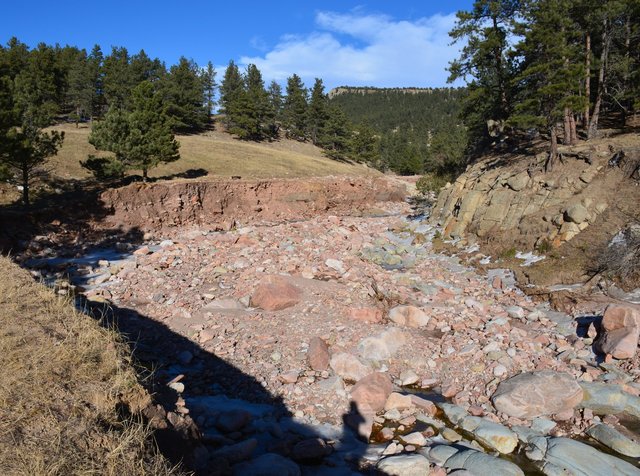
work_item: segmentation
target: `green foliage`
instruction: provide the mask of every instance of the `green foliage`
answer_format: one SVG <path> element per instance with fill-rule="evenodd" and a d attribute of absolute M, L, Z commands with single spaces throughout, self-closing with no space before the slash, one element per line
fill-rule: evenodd
<path fill-rule="evenodd" d="M 286 96 L 284 100 L 282 116 L 282 123 L 288 137 L 298 140 L 304 140 L 306 136 L 307 110 L 307 93 L 301 78 L 295 74 L 287 79 Z"/>
<path fill-rule="evenodd" d="M 311 95 L 307 111 L 307 128 L 308 134 L 312 142 L 317 145 L 320 143 L 324 128 L 329 116 L 327 96 L 324 91 L 324 86 L 322 80 L 316 77 L 314 85 L 311 91 Z"/>
<path fill-rule="evenodd" d="M 468 94 L 462 100 L 462 116 L 472 132 L 473 144 L 481 144 L 490 139 L 486 124 L 490 119 L 500 123 L 507 120 L 511 113 L 513 91 L 511 85 L 515 72 L 513 50 L 509 43 L 509 38 L 514 35 L 515 21 L 521 10 L 521 0 L 476 0 L 470 11 L 458 11 L 456 24 L 449 34 L 454 42 L 466 41 L 458 58 L 449 64 L 450 82 L 460 79 L 468 80 Z"/>
<path fill-rule="evenodd" d="M 207 116 L 210 117 L 216 104 L 215 98 L 216 80 L 215 80 L 217 73 L 211 61 L 208 61 L 206 69 L 202 73 L 201 78 L 204 90 L 205 108 L 206 106 Z"/>
<path fill-rule="evenodd" d="M 171 130 L 171 121 L 166 112 L 166 108 L 161 94 L 154 90 L 154 85 L 150 82 L 146 81 L 139 84 L 132 92 L 132 104 L 130 112 L 117 108 L 110 109 L 103 121 L 95 124 L 88 141 L 98 149 L 113 152 L 117 161 L 121 162 L 125 169 L 142 169 L 144 181 L 148 176 L 148 170 L 162 163 L 171 162 L 179 159 L 179 144 L 175 139 Z"/>
<path fill-rule="evenodd" d="M 438 193 L 446 184 L 452 180 L 452 176 L 446 177 L 448 176 L 438 175 L 433 173 L 429 173 L 422 176 L 416 183 L 416 187 L 419 192 L 424 195 L 428 194 L 429 192 L 433 192 Z"/>
<path fill-rule="evenodd" d="M 327 112 L 328 116 L 326 121 L 322 127 L 318 143 L 324 150 L 326 155 L 336 160 L 348 160 L 350 149 L 351 127 L 343 111 L 339 108 L 335 106 L 330 106 Z"/>
<path fill-rule="evenodd" d="M 206 85 L 201 76 L 200 69 L 194 61 L 181 57 L 178 63 L 170 68 L 169 73 L 163 78 L 161 87 L 168 115 L 172 120 L 173 130 L 177 132 L 195 132 L 203 130 L 207 125 L 209 116 L 207 102 L 202 100 L 211 93 L 206 88 L 211 86 L 210 81 Z"/>
<path fill-rule="evenodd" d="M 352 134 L 350 148 L 351 157 L 354 161 L 365 163 L 376 168 L 380 166 L 380 138 L 374 129 L 367 124 L 360 124 L 355 126 Z"/>
<path fill-rule="evenodd" d="M 227 103 L 226 110 L 230 126 L 229 131 L 242 139 L 259 141 L 268 138 L 274 137 L 276 130 L 274 120 L 275 114 L 268 94 L 264 87 L 264 83 L 260 71 L 254 64 L 248 66 L 243 79 L 243 87 L 234 93 L 233 99 Z"/>

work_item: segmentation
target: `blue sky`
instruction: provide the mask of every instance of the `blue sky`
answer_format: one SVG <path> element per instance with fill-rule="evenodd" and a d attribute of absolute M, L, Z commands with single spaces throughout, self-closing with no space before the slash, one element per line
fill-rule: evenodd
<path fill-rule="evenodd" d="M 4 44 L 13 35 L 32 47 L 39 42 L 67 44 L 89 49 L 97 42 L 106 54 L 112 46 L 125 46 L 132 53 L 144 49 L 150 56 L 158 57 L 170 66 L 183 54 L 202 65 L 211 60 L 220 70 L 231 59 L 242 65 L 255 62 L 267 81 L 274 79 L 281 82 L 292 73 L 298 73 L 309 86 L 314 77 L 322 77 L 329 88 L 340 85 L 405 86 L 446 86 L 446 66 L 457 54 L 460 45 L 451 46 L 447 33 L 455 21 L 455 10 L 471 8 L 472 0 L 460 0 L 444 2 L 386 1 L 353 2 L 349 1 L 311 1 L 250 2 L 186 0 L 177 1 L 154 1 L 56 2 L 35 0 L 27 2 L 6 2 L 0 15 L 0 41 Z"/>

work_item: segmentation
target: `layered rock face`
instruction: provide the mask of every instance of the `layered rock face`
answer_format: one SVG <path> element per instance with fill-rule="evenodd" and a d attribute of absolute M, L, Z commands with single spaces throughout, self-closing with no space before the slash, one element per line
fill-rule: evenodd
<path fill-rule="evenodd" d="M 627 157 L 626 163 L 640 153 L 637 148 L 626 148 L 623 142 L 612 141 L 561 148 L 563 161 L 558 164 L 552 173 L 543 171 L 547 154 L 543 152 L 529 156 L 499 156 L 474 164 L 452 184 L 448 186 L 440 193 L 432 215 L 432 222 L 442 225 L 446 237 L 462 237 L 471 233 L 482 239 L 505 233 L 521 243 L 531 246 L 545 242 L 558 246 L 574 237 L 597 222 L 606 220 L 610 206 L 620 198 L 620 193 L 633 182 L 622 162 L 617 157 Z"/>

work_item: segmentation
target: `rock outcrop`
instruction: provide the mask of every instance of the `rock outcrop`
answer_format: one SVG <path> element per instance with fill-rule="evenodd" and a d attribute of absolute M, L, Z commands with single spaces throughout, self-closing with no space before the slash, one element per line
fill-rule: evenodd
<path fill-rule="evenodd" d="M 533 246 L 545 242 L 558 246 L 570 240 L 595 223 L 608 209 L 620 187 L 626 182 L 631 182 L 626 171 L 610 162 L 611 157 L 621 153 L 628 155 L 638 154 L 637 149 L 625 149 L 624 143 L 618 144 L 611 140 L 607 142 L 584 144 L 572 147 L 561 147 L 560 153 L 567 159 L 555 169 L 553 174 L 545 173 L 543 167 L 547 154 L 542 152 L 534 156 L 501 156 L 481 161 L 471 166 L 453 183 L 440 192 L 431 220 L 443 227 L 445 236 L 460 237 L 472 234 L 482 239 L 504 233 L 511 237 L 511 241 Z"/>

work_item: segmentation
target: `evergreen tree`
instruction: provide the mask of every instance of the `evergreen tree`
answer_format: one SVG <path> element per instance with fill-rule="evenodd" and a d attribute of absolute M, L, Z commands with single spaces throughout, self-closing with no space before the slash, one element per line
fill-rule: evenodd
<path fill-rule="evenodd" d="M 163 63 L 158 58 L 151 59 L 142 48 L 138 54 L 131 56 L 129 64 L 129 74 L 131 83 L 134 87 L 144 81 L 156 82 L 163 78 L 166 73 L 166 69 Z"/>
<path fill-rule="evenodd" d="M 330 106 L 327 112 L 327 120 L 322 130 L 322 134 L 319 138 L 318 144 L 322 147 L 327 155 L 331 158 L 338 160 L 344 160 L 348 159 L 350 146 L 351 132 L 351 127 L 347 118 L 342 109 L 336 106 Z"/>
<path fill-rule="evenodd" d="M 549 133 L 550 139 L 549 157 L 546 166 L 546 170 L 551 170 L 557 158 L 558 129 L 557 123 L 562 120 L 567 121 L 569 114 L 584 109 L 584 97 L 580 96 L 579 88 L 584 69 L 583 65 L 578 60 L 579 56 L 575 25 L 569 14 L 571 5 L 570 0 L 541 0 L 533 3 L 524 13 L 524 21 L 517 32 L 525 38 L 519 43 L 518 48 L 524 59 L 517 77 L 518 101 L 510 121 L 520 127 L 537 127 Z M 566 128 L 570 132 L 572 128 L 570 121 Z"/>
<path fill-rule="evenodd" d="M 148 177 L 148 170 L 160 164 L 174 161 L 179 159 L 179 145 L 172 133 L 170 125 L 171 121 L 166 112 L 166 108 L 161 93 L 154 90 L 154 85 L 148 81 L 143 81 L 132 91 L 131 112 L 113 106 L 106 115 L 104 120 L 95 124 L 88 141 L 98 149 L 113 152 L 116 160 L 123 164 L 125 169 L 138 169 L 142 170 L 144 182 Z"/>
<path fill-rule="evenodd" d="M 234 112 L 234 108 L 237 104 L 239 98 L 242 94 L 244 87 L 244 82 L 242 77 L 236 64 L 231 60 L 226 69 L 220 88 L 220 112 L 225 114 L 225 123 L 228 128 L 232 127 L 231 118 Z"/>
<path fill-rule="evenodd" d="M 92 77 L 91 70 L 91 65 L 84 50 L 77 50 L 68 69 L 67 76 L 67 89 L 66 91 L 67 101 L 73 111 L 70 117 L 74 118 L 77 128 L 79 121 L 92 115 L 93 104 L 95 91 L 95 78 Z"/>
<path fill-rule="evenodd" d="M 305 134 L 307 114 L 307 96 L 305 87 L 300 77 L 294 74 L 287 79 L 286 94 L 283 106 L 282 119 L 283 127 L 285 128 L 287 137 L 299 140 L 305 140 Z"/>
<path fill-rule="evenodd" d="M 102 116 L 105 103 L 103 88 L 103 70 L 102 70 L 104 58 L 103 54 L 99 45 L 95 45 L 92 50 L 87 59 L 87 73 L 93 86 L 90 114 L 91 119 Z"/>
<path fill-rule="evenodd" d="M 316 77 L 314 85 L 311 91 L 311 96 L 307 112 L 307 133 L 313 144 L 317 145 L 323 129 L 328 119 L 328 100 L 326 95 L 324 92 L 324 86 L 322 80 Z"/>
<path fill-rule="evenodd" d="M 371 126 L 364 124 L 356 125 L 353 131 L 350 147 L 350 154 L 353 160 L 364 163 L 377 168 L 380 167 L 380 142 L 379 137 Z"/>
<path fill-rule="evenodd" d="M 204 92 L 205 105 L 208 117 L 209 119 L 213 113 L 216 104 L 215 99 L 215 90 L 217 86 L 216 79 L 216 75 L 217 73 L 211 61 L 208 61 L 206 69 L 202 73 L 201 79 L 203 84 Z"/>
<path fill-rule="evenodd" d="M 272 80 L 267 90 L 270 104 L 276 120 L 277 121 L 281 120 L 282 108 L 283 102 L 282 93 L 282 89 L 280 85 L 274 80 Z"/>
<path fill-rule="evenodd" d="M 123 108 L 126 106 L 131 90 L 134 86 L 134 81 L 130 67 L 130 59 L 127 49 L 123 47 L 113 47 L 111 54 L 104 59 L 103 66 L 103 91 L 105 102 L 108 107 Z"/>
<path fill-rule="evenodd" d="M 490 137 L 486 121 L 493 120 L 502 125 L 510 115 L 512 102 L 511 82 L 515 73 L 508 39 L 513 35 L 516 19 L 521 9 L 521 2 L 517 0 L 475 0 L 471 11 L 461 11 L 457 13 L 457 22 L 454 28 L 449 34 L 455 42 L 466 40 L 466 44 L 462 49 L 460 57 L 451 63 L 449 69 L 449 82 L 468 78 L 468 95 L 463 102 L 463 116 L 474 132 L 476 141 L 483 141 Z"/>
<path fill-rule="evenodd" d="M 167 109 L 167 114 L 173 119 L 173 127 L 175 131 L 192 132 L 203 130 L 208 122 L 205 85 L 200 75 L 200 69 L 196 63 L 181 56 L 177 65 L 172 66 L 161 84 Z"/>
<path fill-rule="evenodd" d="M 261 140 L 265 138 L 273 136 L 275 129 L 273 120 L 274 114 L 270 104 L 268 94 L 264 87 L 264 83 L 259 69 L 251 63 L 247 68 L 244 78 L 244 87 L 238 94 L 238 96 L 229 113 L 232 125 L 229 131 L 237 135 L 242 139 L 255 140 Z"/>

